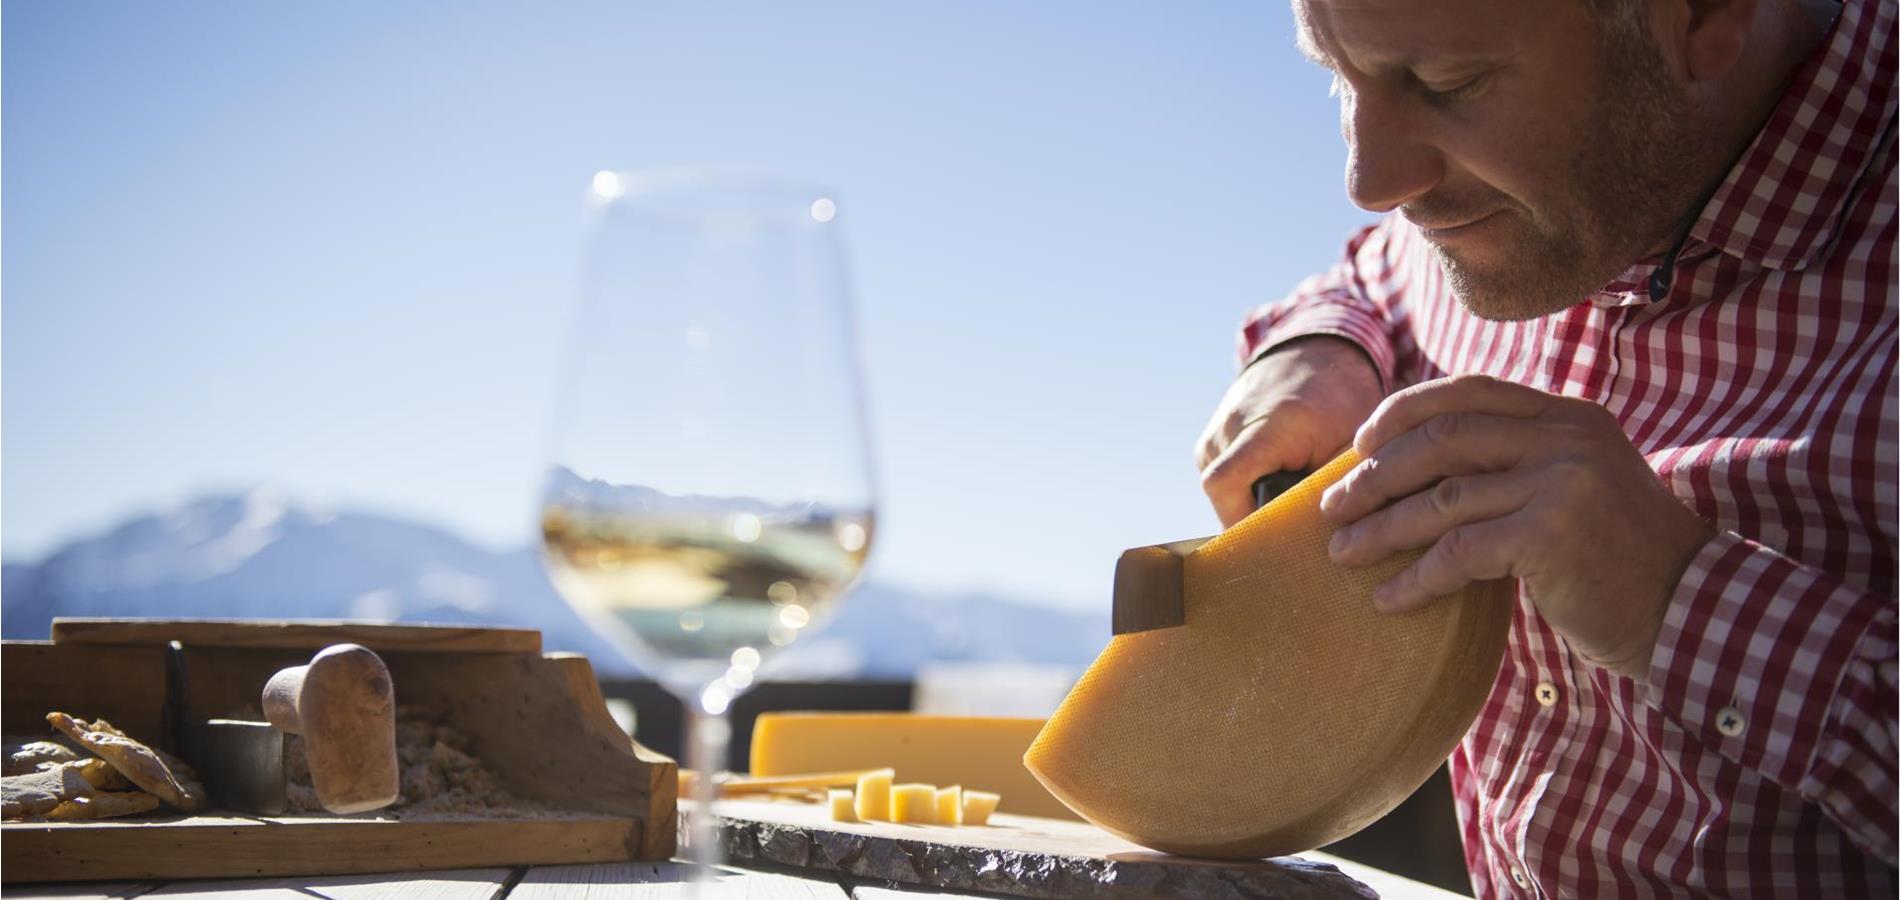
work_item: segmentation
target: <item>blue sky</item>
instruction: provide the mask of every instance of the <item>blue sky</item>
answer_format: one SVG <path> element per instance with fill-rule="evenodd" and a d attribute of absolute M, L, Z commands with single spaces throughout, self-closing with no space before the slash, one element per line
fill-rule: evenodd
<path fill-rule="evenodd" d="M 388 512 L 443 525 L 494 548 L 529 541 L 547 417 L 578 271 L 586 189 L 596 170 L 697 163 L 755 165 L 834 185 L 854 265 L 883 502 L 872 575 L 927 589 L 989 588 L 1069 606 L 1104 604 L 1119 550 L 1217 530 L 1192 464 L 1191 445 L 1233 373 L 1233 332 L 1243 312 L 1334 260 L 1362 213 L 1342 193 L 1344 152 L 1324 75 L 1299 58 L 1283 3 L 824 2 L 766 3 L 12 2 L 0 31 L 0 542 L 8 559 L 28 560 L 125 517 L 211 490 L 268 485 L 301 502 Z"/>

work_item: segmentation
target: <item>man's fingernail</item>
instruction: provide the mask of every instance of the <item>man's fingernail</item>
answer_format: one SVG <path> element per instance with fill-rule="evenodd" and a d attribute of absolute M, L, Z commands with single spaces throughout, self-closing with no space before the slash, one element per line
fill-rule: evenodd
<path fill-rule="evenodd" d="M 1339 562 L 1351 545 L 1353 538 L 1349 527 L 1336 530 L 1329 543 L 1329 555 L 1334 562 Z"/>
<path fill-rule="evenodd" d="M 1396 591 L 1388 585 L 1382 585 L 1375 589 L 1372 595 L 1372 600 L 1375 610 L 1382 613 L 1391 612 L 1397 600 Z"/>
<path fill-rule="evenodd" d="M 1327 488 L 1322 494 L 1319 505 L 1322 512 L 1331 512 L 1338 504 L 1339 488 L 1338 483 Z"/>

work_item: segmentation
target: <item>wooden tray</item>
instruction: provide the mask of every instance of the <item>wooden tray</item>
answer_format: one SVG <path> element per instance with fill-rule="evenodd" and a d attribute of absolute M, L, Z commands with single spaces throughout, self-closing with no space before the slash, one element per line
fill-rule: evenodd
<path fill-rule="evenodd" d="M 1009 896 L 1061 900 L 1105 900 L 1125 898 L 1186 898 L 1214 900 L 1375 898 L 1378 894 L 1329 863 L 1289 857 L 1243 862 L 1200 860 L 1149 851 L 1084 822 L 996 813 L 986 826 L 945 826 L 881 823 L 839 823 L 830 820 L 828 809 L 815 804 L 778 801 L 724 800 L 719 802 L 720 838 L 730 862 L 741 865 L 769 864 L 951 890 L 981 891 Z M 691 803 L 681 803 L 686 817 L 695 814 Z"/>
<path fill-rule="evenodd" d="M 9 822 L 0 827 L 0 877 L 7 882 L 363 873 L 482 866 L 667 859 L 675 852 L 677 765 L 628 739 L 609 716 L 589 662 L 578 654 L 540 654 L 539 634 L 532 631 L 329 623 L 87 620 L 55 620 L 51 642 L 6 642 L 0 653 L 0 724 L 8 734 L 50 734 L 43 716 L 54 708 L 85 718 L 105 717 L 134 736 L 161 745 L 166 645 L 176 639 L 186 648 L 190 707 L 199 716 L 261 720 L 259 693 L 271 672 L 306 662 L 316 649 L 344 640 L 366 645 L 384 658 L 396 687 L 397 703 L 427 704 L 470 740 L 470 748 L 512 793 L 561 811 L 541 819 L 448 817 L 397 819 L 376 813 L 345 817 L 244 817 L 214 810 L 201 816 L 95 822 Z"/>

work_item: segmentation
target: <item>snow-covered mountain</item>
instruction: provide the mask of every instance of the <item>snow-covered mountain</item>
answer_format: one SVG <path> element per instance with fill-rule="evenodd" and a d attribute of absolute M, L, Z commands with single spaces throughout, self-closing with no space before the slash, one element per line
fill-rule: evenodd
<path fill-rule="evenodd" d="M 493 625 L 541 629 L 547 649 L 584 652 L 603 674 L 633 674 L 633 665 L 589 630 L 548 585 L 532 547 L 498 554 L 426 525 L 361 513 L 317 514 L 261 491 L 203 498 L 170 511 L 133 518 L 102 535 L 73 542 L 36 564 L 6 564 L 0 576 L 0 632 L 7 638 L 45 639 L 53 616 L 118 616 L 336 618 Z M 836 620 L 771 666 L 787 677 L 909 677 L 925 662 L 997 661 L 1085 666 L 1109 637 L 1106 604 L 1098 615 L 1077 614 L 989 595 L 943 594 L 869 582 L 855 590 Z"/>

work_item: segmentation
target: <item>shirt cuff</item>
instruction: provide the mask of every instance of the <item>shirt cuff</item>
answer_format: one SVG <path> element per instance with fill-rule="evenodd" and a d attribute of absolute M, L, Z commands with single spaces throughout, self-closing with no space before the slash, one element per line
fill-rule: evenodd
<path fill-rule="evenodd" d="M 1831 707 L 1860 642 L 1881 608 L 1882 601 L 1732 532 L 1720 532 L 1696 555 L 1682 578 L 1666 612 L 1649 671 L 1647 701 L 1717 752 L 1788 787 L 1799 784 L 1813 763 Z"/>
<path fill-rule="evenodd" d="M 1245 324 L 1241 336 L 1241 360 L 1243 369 L 1271 351 L 1296 339 L 1319 335 L 1335 336 L 1353 343 L 1365 353 L 1377 372 L 1382 392 L 1392 386 L 1396 365 L 1392 346 L 1386 334 L 1383 316 L 1351 298 L 1318 297 L 1302 302 L 1291 300 L 1265 307 Z"/>

